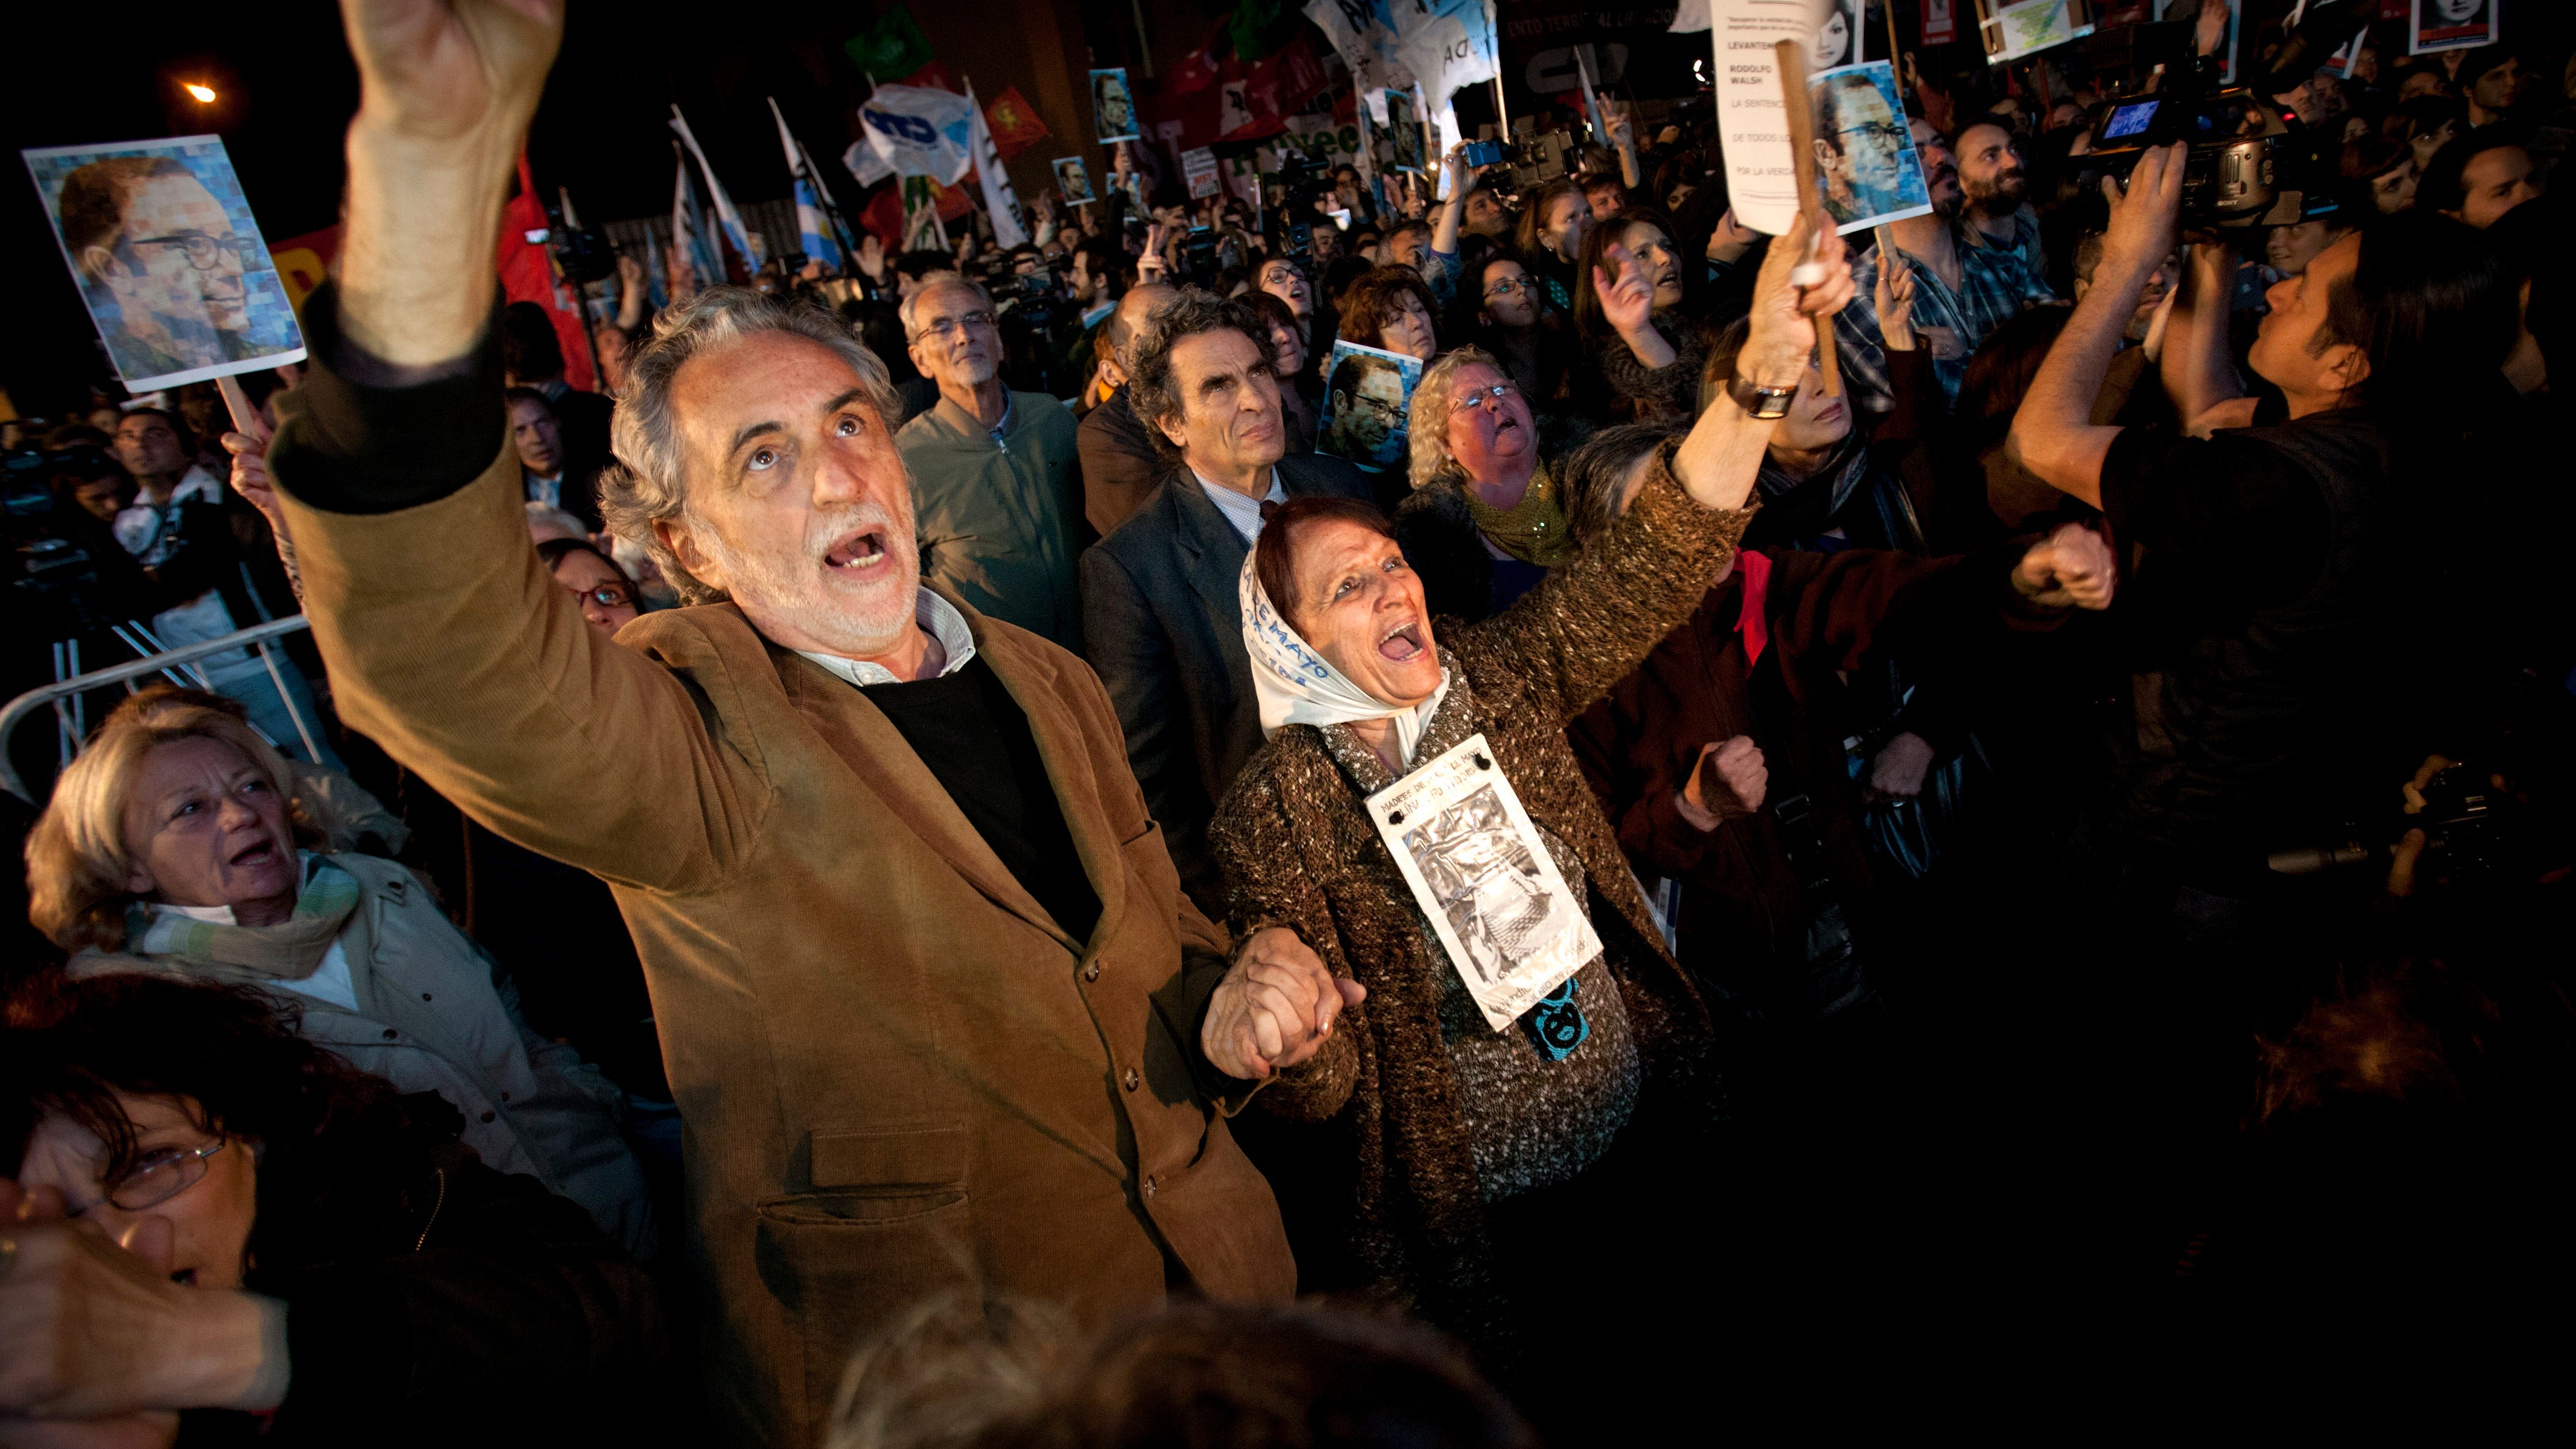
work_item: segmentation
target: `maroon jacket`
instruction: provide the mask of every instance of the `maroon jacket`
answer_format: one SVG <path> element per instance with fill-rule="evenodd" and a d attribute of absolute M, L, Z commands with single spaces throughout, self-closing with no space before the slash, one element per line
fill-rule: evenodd
<path fill-rule="evenodd" d="M 1821 860 L 1858 932 L 1866 933 L 1873 884 L 1858 786 L 1847 774 L 1843 741 L 1875 722 L 1853 717 L 1839 673 L 1893 651 L 1916 673 L 1965 682 L 2035 615 L 2011 590 L 2007 571 L 2022 549 L 2013 547 L 1936 560 L 1880 550 L 1773 553 L 1761 612 L 1768 636 L 1756 661 L 1739 630 L 1748 570 L 1737 568 L 1639 667 L 1568 728 L 1576 756 L 1638 873 L 1681 882 L 1679 959 L 1707 985 L 1726 993 L 1765 996 L 1802 952 L 1806 911 L 1774 805 L 1803 792 L 1823 848 Z M 1769 778 L 1764 807 L 1703 833 L 1681 818 L 1674 800 L 1705 743 L 1747 733 L 1763 751 Z"/>

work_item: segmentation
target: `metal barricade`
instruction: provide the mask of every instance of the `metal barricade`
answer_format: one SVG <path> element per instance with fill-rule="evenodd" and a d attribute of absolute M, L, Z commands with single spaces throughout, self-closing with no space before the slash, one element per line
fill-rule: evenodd
<path fill-rule="evenodd" d="M 66 702 L 97 689 L 122 684 L 134 693 L 134 679 L 180 669 L 196 661 L 229 650 L 248 648 L 257 652 L 295 725 L 310 758 L 321 759 L 316 722 L 308 722 L 281 674 L 281 664 L 270 648 L 270 642 L 310 625 L 301 614 L 272 620 L 205 641 L 154 653 L 133 661 L 77 675 L 21 694 L 0 710 L 0 785 L 31 804 L 40 804 L 19 775 L 5 745 L 20 724 L 37 710 L 50 707 L 62 712 Z M 70 747 L 76 750 L 83 741 L 73 740 Z M 62 728 L 70 730 L 67 716 Z"/>

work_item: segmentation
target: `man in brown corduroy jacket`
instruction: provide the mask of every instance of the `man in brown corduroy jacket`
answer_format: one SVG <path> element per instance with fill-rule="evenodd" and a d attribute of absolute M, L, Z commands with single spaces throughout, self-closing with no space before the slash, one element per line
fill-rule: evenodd
<path fill-rule="evenodd" d="M 686 1137 L 691 1267 L 714 1312 L 705 1341 L 718 1425 L 727 1443 L 817 1444 L 851 1345 L 930 1292 L 1040 1297 L 1093 1324 L 1186 1287 L 1219 1298 L 1284 1300 L 1295 1276 L 1270 1190 L 1231 1139 L 1224 1119 L 1262 1074 L 1307 1056 L 1343 1000 L 1310 951 L 1283 930 L 1233 943 L 1188 903 L 1127 764 L 1118 720 L 1097 678 L 1068 652 L 920 585 L 910 499 L 884 367 L 826 315 L 719 288 L 676 312 L 637 359 L 615 423 L 623 473 L 604 499 L 617 529 L 647 545 L 693 607 L 646 616 L 602 642 L 528 547 L 491 339 L 491 246 L 505 185 L 561 33 L 561 6 L 541 0 L 350 0 L 344 7 L 365 90 L 348 138 L 349 197 L 341 278 L 306 303 L 313 373 L 269 458 L 342 715 L 496 833 L 608 880 L 642 956 Z"/>

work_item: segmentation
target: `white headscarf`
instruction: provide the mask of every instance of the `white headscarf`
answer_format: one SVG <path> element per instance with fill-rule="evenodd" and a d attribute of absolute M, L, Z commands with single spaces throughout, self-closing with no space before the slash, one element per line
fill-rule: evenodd
<path fill-rule="evenodd" d="M 1240 574 L 1239 601 L 1244 640 L 1251 667 L 1265 740 L 1289 724 L 1325 725 L 1391 718 L 1395 721 L 1401 758 L 1410 766 L 1416 746 L 1449 690 L 1450 676 L 1444 664 L 1439 685 L 1424 703 L 1412 707 L 1387 704 L 1365 693 L 1308 644 L 1276 608 L 1259 581 L 1255 565 L 1257 552 L 1247 555 Z"/>

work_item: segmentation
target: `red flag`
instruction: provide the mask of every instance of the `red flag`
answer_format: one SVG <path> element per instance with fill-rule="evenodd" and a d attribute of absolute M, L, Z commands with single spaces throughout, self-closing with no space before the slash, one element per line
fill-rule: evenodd
<path fill-rule="evenodd" d="M 1188 94 L 1203 90 L 1217 82 L 1220 77 L 1219 45 L 1231 42 L 1226 22 L 1221 21 L 1212 30 L 1208 40 L 1192 51 L 1169 73 L 1168 88 L 1172 95 Z"/>
<path fill-rule="evenodd" d="M 1301 31 L 1266 63 L 1275 66 L 1284 110 L 1299 110 L 1307 99 L 1327 87 L 1329 78 L 1306 33 Z"/>
<path fill-rule="evenodd" d="M 899 250 L 905 233 L 905 220 L 902 190 L 899 177 L 896 183 L 881 186 L 860 216 L 860 224 L 883 241 L 889 252 Z M 938 212 L 943 222 L 955 222 L 973 208 L 965 190 L 942 185 L 934 179 L 924 178 L 935 192 Z"/>
<path fill-rule="evenodd" d="M 964 87 L 960 84 L 942 61 L 933 60 L 914 73 L 903 78 L 899 83 L 909 86 L 939 89 L 958 94 L 964 94 Z"/>
<path fill-rule="evenodd" d="M 1013 87 L 1006 87 L 986 108 L 987 125 L 998 155 L 1006 161 L 1048 137 L 1052 133 L 1038 116 L 1033 106 Z"/>
<path fill-rule="evenodd" d="M 276 239 L 268 243 L 272 261 L 294 307 L 300 310 L 304 298 L 325 279 L 340 247 L 341 227 L 336 223 L 330 227 L 297 236 Z"/>
<path fill-rule="evenodd" d="M 570 289 L 557 280 L 547 242 L 528 238 L 545 236 L 549 223 L 535 188 L 525 154 L 518 161 L 519 192 L 506 203 L 498 252 L 498 270 L 506 298 L 511 302 L 528 301 L 546 308 L 565 361 L 565 381 L 576 390 L 595 391 L 588 340 L 579 314 L 571 309 L 579 304 Z"/>

